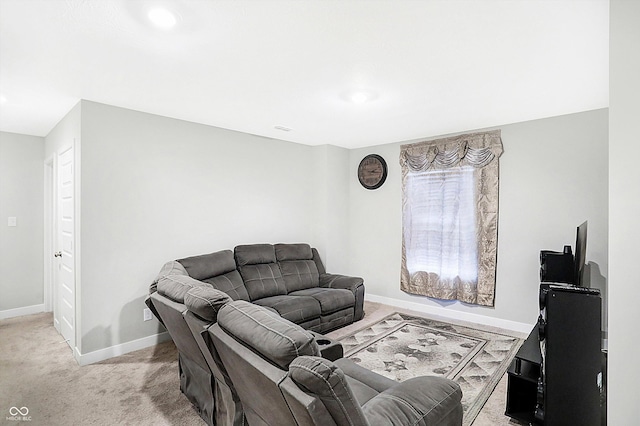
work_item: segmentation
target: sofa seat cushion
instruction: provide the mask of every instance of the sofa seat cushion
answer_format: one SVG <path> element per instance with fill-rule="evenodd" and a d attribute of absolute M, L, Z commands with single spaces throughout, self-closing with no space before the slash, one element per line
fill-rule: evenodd
<path fill-rule="evenodd" d="M 359 405 L 362 406 L 382 392 L 396 385 L 398 382 L 368 370 L 346 358 L 341 358 L 333 362 L 344 372 L 348 383 Z"/>
<path fill-rule="evenodd" d="M 362 406 L 363 413 L 369 423 L 373 425 L 384 424 L 398 424 L 425 425 L 441 424 L 445 425 L 454 424 L 461 424 L 463 412 L 461 402 L 462 392 L 458 384 L 445 378 L 432 376 L 423 376 L 409 379 L 386 390 L 370 400 Z"/>
<path fill-rule="evenodd" d="M 264 308 L 245 301 L 234 301 L 223 306 L 218 315 L 218 325 L 237 340 L 253 349 L 271 362 L 283 369 L 287 369 L 290 363 L 299 356 L 304 355 L 318 356 L 320 353 L 314 335 L 289 321 Z"/>
<path fill-rule="evenodd" d="M 323 288 L 310 288 L 289 293 L 289 296 L 304 297 L 311 297 L 315 299 L 319 302 L 321 310 L 321 315 L 325 315 L 347 308 L 353 308 L 355 301 L 354 295 L 351 291 L 343 289 Z"/>
<path fill-rule="evenodd" d="M 280 295 L 259 299 L 252 302 L 258 305 L 275 309 L 282 317 L 297 324 L 300 324 L 320 317 L 321 313 L 320 303 L 315 298 L 306 296 L 298 296 Z"/>

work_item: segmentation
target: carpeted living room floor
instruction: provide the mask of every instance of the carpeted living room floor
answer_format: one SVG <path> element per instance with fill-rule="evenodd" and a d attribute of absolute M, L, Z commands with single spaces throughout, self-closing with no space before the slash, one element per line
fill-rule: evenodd
<path fill-rule="evenodd" d="M 0 320 L 0 424 L 15 425 L 27 420 L 18 421 L 10 412 L 11 407 L 28 408 L 27 419 L 30 425 L 109 425 L 120 424 L 143 425 L 205 425 L 179 390 L 176 349 L 171 341 L 83 367 L 77 365 L 68 346 L 53 327 L 51 312 Z M 512 425 L 521 424 L 504 415 L 507 382 L 506 373 L 472 424 L 476 426 Z M 365 306 L 366 315 L 363 320 L 328 334 L 331 338 L 339 338 L 375 322 L 396 311 L 422 316 L 418 313 L 389 306 L 367 302 Z M 494 329 L 521 338 L 525 336 Z"/>

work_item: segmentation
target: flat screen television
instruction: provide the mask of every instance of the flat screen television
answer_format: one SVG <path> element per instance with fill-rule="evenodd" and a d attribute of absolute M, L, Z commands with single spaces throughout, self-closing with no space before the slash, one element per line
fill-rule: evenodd
<path fill-rule="evenodd" d="M 577 227 L 575 249 L 575 256 L 570 245 L 565 245 L 563 251 L 559 252 L 546 250 L 541 250 L 540 255 L 540 261 L 541 265 L 540 272 L 540 281 L 545 282 L 560 283 L 584 287 L 588 283 L 584 281 L 584 275 L 587 237 L 587 220 Z"/>
<path fill-rule="evenodd" d="M 586 253 L 587 231 L 588 222 L 586 221 L 577 227 L 574 261 L 574 284 L 577 286 L 584 286 L 584 273 Z"/>

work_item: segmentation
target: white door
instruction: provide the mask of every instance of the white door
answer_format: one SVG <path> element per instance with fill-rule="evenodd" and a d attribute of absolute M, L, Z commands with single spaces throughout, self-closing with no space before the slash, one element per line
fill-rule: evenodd
<path fill-rule="evenodd" d="M 56 246 L 57 250 L 54 254 L 56 261 L 55 294 L 57 299 L 54 303 L 57 310 L 54 316 L 58 322 L 60 332 L 71 348 L 75 348 L 75 275 L 74 218 L 74 160 L 73 147 L 58 153 L 57 172 L 57 211 L 56 218 L 57 240 Z"/>

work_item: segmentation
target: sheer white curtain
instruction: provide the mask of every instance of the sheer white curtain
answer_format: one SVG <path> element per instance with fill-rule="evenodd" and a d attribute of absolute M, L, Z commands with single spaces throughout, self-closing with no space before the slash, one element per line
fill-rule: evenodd
<path fill-rule="evenodd" d="M 435 272 L 441 280 L 453 281 L 458 280 L 466 282 L 475 287 L 478 275 L 474 183 L 473 167 L 468 166 L 438 170 L 434 170 L 410 174 L 406 183 L 407 204 L 405 208 L 405 236 L 407 268 L 411 275 L 421 271 Z"/>
<path fill-rule="evenodd" d="M 499 131 L 491 131 L 405 145 L 401 147 L 400 162 L 402 169 L 403 195 L 403 232 L 401 282 L 401 289 L 409 293 L 447 300 L 459 300 L 470 303 L 492 306 L 494 302 L 497 243 L 498 175 L 498 159 L 502 152 L 502 144 Z"/>

